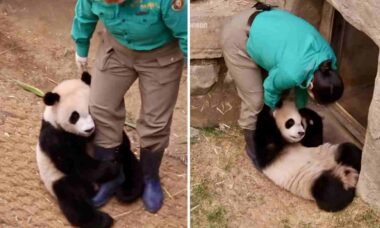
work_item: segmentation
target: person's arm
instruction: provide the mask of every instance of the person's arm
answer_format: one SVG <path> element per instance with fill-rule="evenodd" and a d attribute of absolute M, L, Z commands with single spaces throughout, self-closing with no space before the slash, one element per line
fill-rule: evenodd
<path fill-rule="evenodd" d="M 161 3 L 162 17 L 165 24 L 172 32 L 173 36 L 179 40 L 180 47 L 185 58 L 187 58 L 187 41 L 188 37 L 187 28 L 187 0 L 162 0 Z"/>
<path fill-rule="evenodd" d="M 75 11 L 75 15 L 73 21 L 71 34 L 76 46 L 76 53 L 78 57 L 85 58 L 89 55 L 88 54 L 90 44 L 90 40 L 95 29 L 98 21 L 98 17 L 92 13 L 91 9 L 92 5 L 92 0 L 77 0 Z"/>
<path fill-rule="evenodd" d="M 264 86 L 264 103 L 271 108 L 272 112 L 274 110 L 276 105 L 280 100 L 283 92 L 286 90 L 293 88 L 298 84 L 294 77 L 289 77 L 286 73 L 279 70 L 279 68 L 273 68 L 268 72 L 268 76 L 264 81 L 263 88 Z"/>
<path fill-rule="evenodd" d="M 295 90 L 296 107 L 299 109 L 303 108 L 307 105 L 308 99 L 308 93 L 307 89 L 303 89 L 299 87 L 296 87 Z"/>

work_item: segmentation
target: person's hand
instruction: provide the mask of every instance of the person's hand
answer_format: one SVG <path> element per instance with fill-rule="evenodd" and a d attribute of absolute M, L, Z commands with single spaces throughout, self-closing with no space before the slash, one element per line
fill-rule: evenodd
<path fill-rule="evenodd" d="M 272 110 L 271 109 L 271 113 L 274 118 L 276 115 L 276 109 Z"/>
<path fill-rule="evenodd" d="M 80 57 L 76 52 L 75 59 L 78 69 L 79 70 L 82 72 L 87 71 L 87 57 Z"/>

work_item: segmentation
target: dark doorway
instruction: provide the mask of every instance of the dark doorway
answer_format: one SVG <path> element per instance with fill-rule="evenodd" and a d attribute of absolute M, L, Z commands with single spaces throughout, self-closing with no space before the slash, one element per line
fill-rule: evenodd
<path fill-rule="evenodd" d="M 347 112 L 350 115 L 366 129 L 367 124 L 367 119 L 369 106 L 373 95 L 374 83 L 377 71 L 378 58 L 379 54 L 379 48 L 367 35 L 355 28 L 345 20 L 339 12 L 335 11 L 334 15 L 333 28 L 331 42 L 333 48 L 337 56 L 339 72 L 344 81 L 345 89 L 342 99 L 338 102 Z"/>

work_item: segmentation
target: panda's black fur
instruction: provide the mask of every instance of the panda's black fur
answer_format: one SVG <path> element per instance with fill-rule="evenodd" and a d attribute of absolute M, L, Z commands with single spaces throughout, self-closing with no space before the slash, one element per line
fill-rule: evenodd
<path fill-rule="evenodd" d="M 119 159 L 123 166 L 124 175 L 125 179 L 121 186 L 116 192 L 116 198 L 120 201 L 125 203 L 129 203 L 134 201 L 142 195 L 144 184 L 142 167 L 139 160 L 137 159 L 135 155 L 131 150 L 130 141 L 127 135 L 124 132 L 123 137 L 123 142 L 120 148 L 121 153 L 119 155 Z"/>
<path fill-rule="evenodd" d="M 306 129 L 304 138 L 298 143 L 292 144 L 293 146 L 283 138 L 269 107 L 265 105 L 258 116 L 256 128 L 256 133 L 254 139 L 256 146 L 256 156 L 260 171 L 264 172 L 272 166 L 273 173 L 273 164 L 283 168 L 287 164 L 277 165 L 283 160 L 277 160 L 293 149 L 294 156 L 297 156 L 297 150 L 304 151 L 301 153 L 314 153 L 314 151 L 321 151 L 325 150 L 326 153 L 332 153 L 322 156 L 329 156 L 330 160 L 335 159 L 336 166 L 332 169 L 325 170 L 316 177 L 310 188 L 311 198 L 315 200 L 319 208 L 323 210 L 332 212 L 341 210 L 351 203 L 355 195 L 355 186 L 345 187 L 342 180 L 342 176 L 337 175 L 337 169 L 347 169 L 350 171 L 338 171 L 344 173 L 352 171 L 349 175 L 357 175 L 352 172 L 360 173 L 361 159 L 361 150 L 352 143 L 344 143 L 337 145 L 323 144 L 323 124 L 322 119 L 317 113 L 310 109 L 304 108 L 299 111 Z M 279 102 L 279 107 L 283 104 Z M 282 170 L 277 170 L 279 174 Z"/>
<path fill-rule="evenodd" d="M 93 182 L 104 182 L 117 176 L 118 172 L 118 168 L 113 166 L 113 164 L 92 159 L 86 152 L 87 143 L 90 143 L 90 138 L 83 137 L 54 128 L 51 124 L 46 121 L 42 120 L 42 124 L 39 139 L 39 146 L 49 157 L 54 164 L 56 168 L 67 176 L 71 175 Z"/>
<path fill-rule="evenodd" d="M 277 129 L 276 123 L 271 113 L 270 106 L 264 105 L 261 111 L 258 115 L 257 119 L 256 130 L 255 138 L 254 139 L 256 148 L 256 154 L 258 166 L 261 169 L 265 168 L 266 165 L 271 163 L 275 159 L 277 155 L 283 148 L 287 143 L 283 138 L 278 128 Z"/>
<path fill-rule="evenodd" d="M 263 169 L 268 164 L 272 162 L 277 156 L 281 152 L 285 145 L 289 144 L 282 136 L 280 131 L 277 126 L 269 106 L 264 105 L 260 113 L 258 114 L 256 126 L 256 133 L 254 139 L 258 158 L 258 162 L 259 168 Z M 312 110 L 307 108 L 300 109 L 300 113 L 304 120 L 302 123 L 306 129 L 305 135 L 300 142 L 303 145 L 307 147 L 313 147 L 321 145 L 323 142 L 323 126 L 322 119 L 317 113 Z M 280 101 L 276 106 L 278 108 L 282 106 L 284 102 Z M 311 122 L 313 123 L 306 128 L 306 125 Z M 265 151 L 265 153 L 260 153 L 260 151 Z"/>
<path fill-rule="evenodd" d="M 320 145 L 323 144 L 323 121 L 321 117 L 319 114 L 312 110 L 308 108 L 303 108 L 298 111 L 304 120 L 303 124 L 306 129 L 305 135 L 302 140 L 301 144 L 307 147 L 315 147 Z"/>
<path fill-rule="evenodd" d="M 52 185 L 50 191 L 56 198 L 63 213 L 71 224 L 82 227 L 111 227 L 114 221 L 109 215 L 98 210 L 93 206 L 91 199 L 96 195 L 96 185 L 115 178 L 119 175 L 120 166 L 116 163 L 112 161 L 101 161 L 94 159 L 88 154 L 88 150 L 92 137 L 87 137 L 68 132 L 59 126 L 55 127 L 43 118 L 39 138 L 39 142 L 37 148 L 37 159 L 41 176 L 46 186 Z M 125 133 L 117 160 L 123 164 L 125 180 L 121 187 L 117 190 L 116 197 L 123 202 L 132 202 L 142 195 L 143 186 L 142 169 L 140 163 L 130 148 L 130 141 Z M 60 101 L 61 96 L 57 93 L 49 92 L 44 96 L 44 103 L 51 106 Z M 82 81 L 88 85 L 91 83 L 91 76 L 85 72 L 82 76 Z M 53 177 L 52 180 L 45 180 L 49 175 Z M 47 166 L 50 170 L 42 170 Z M 51 172 L 46 174 L 43 172 Z"/>

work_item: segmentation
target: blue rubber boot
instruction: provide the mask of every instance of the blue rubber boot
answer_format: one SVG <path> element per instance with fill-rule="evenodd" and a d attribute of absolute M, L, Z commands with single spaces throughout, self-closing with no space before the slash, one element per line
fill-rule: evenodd
<path fill-rule="evenodd" d="M 143 171 L 144 179 L 145 187 L 144 185 L 143 200 L 144 206 L 147 211 L 151 213 L 155 213 L 159 211 L 163 204 L 164 197 L 160 181 L 159 174 L 159 169 L 163 155 L 163 151 L 157 152 L 153 152 L 145 149 L 141 149 L 141 153 L 140 155 Z"/>
<path fill-rule="evenodd" d="M 123 167 L 121 166 L 120 170 L 121 170 L 119 175 L 117 178 L 107 182 L 101 184 L 100 189 L 92 200 L 94 206 L 98 208 L 106 204 L 110 198 L 114 195 L 116 191 L 119 187 L 125 180 L 124 172 L 123 171 Z"/>
<path fill-rule="evenodd" d="M 159 179 L 148 179 L 150 180 L 145 180 L 145 186 L 143 194 L 143 201 L 145 209 L 151 213 L 155 213 L 160 210 L 163 204 L 163 193 L 161 185 Z"/>
<path fill-rule="evenodd" d="M 260 167 L 257 160 L 256 155 L 256 147 L 254 139 L 255 137 L 255 131 L 253 130 L 244 129 L 244 136 L 246 144 L 246 152 L 249 158 L 251 159 L 252 163 L 256 169 L 260 170 Z"/>
<path fill-rule="evenodd" d="M 95 196 L 92 200 L 94 206 L 96 207 L 100 207 L 104 205 L 115 193 L 119 186 L 124 182 L 125 178 L 122 165 L 120 165 L 120 173 L 117 178 L 114 179 L 107 182 L 102 183 L 99 190 Z M 97 146 L 95 146 L 95 148 L 94 157 L 99 160 L 106 161 L 118 160 L 117 159 L 119 151 L 119 147 L 111 148 L 105 148 Z M 119 165 L 117 164 L 115 163 L 115 165 Z"/>

